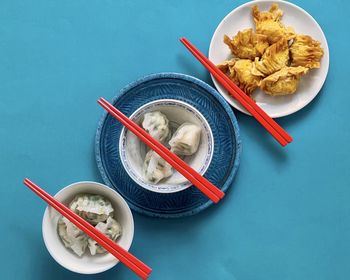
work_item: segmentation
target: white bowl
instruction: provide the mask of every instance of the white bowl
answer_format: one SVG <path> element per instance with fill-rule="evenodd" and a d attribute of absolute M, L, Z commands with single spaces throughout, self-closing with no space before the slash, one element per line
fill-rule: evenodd
<path fill-rule="evenodd" d="M 61 265 L 67 269 L 77 273 L 88 274 L 100 273 L 109 269 L 116 265 L 119 261 L 115 257 L 108 253 L 91 256 L 88 251 L 81 257 L 78 256 L 69 249 L 65 247 L 57 233 L 57 224 L 60 214 L 49 205 L 45 211 L 43 218 L 42 227 L 43 238 L 46 246 L 52 257 Z M 85 181 L 71 184 L 58 192 L 54 197 L 59 201 L 67 205 L 72 201 L 75 196 L 82 193 L 98 194 L 107 198 L 112 203 L 114 210 L 114 217 L 120 224 L 122 228 L 122 235 L 118 238 L 117 243 L 128 251 L 132 243 L 134 232 L 134 223 L 132 214 L 126 202 L 117 192 L 102 184 L 94 182 Z"/>
<path fill-rule="evenodd" d="M 329 66 L 329 52 L 326 38 L 321 28 L 314 18 L 303 9 L 289 2 L 277 0 L 272 1 L 268 0 L 261 0 L 246 3 L 236 8 L 225 17 L 218 26 L 212 37 L 209 50 L 209 58 L 214 64 L 218 64 L 232 56 L 230 51 L 226 44 L 224 44 L 223 39 L 225 34 L 231 37 L 235 35 L 238 31 L 248 28 L 255 28 L 251 13 L 251 7 L 256 4 L 260 10 L 268 10 L 272 3 L 277 3 L 284 14 L 281 21 L 287 26 L 292 26 L 298 34 L 306 34 L 321 42 L 321 46 L 324 50 L 324 54 L 321 60 L 321 65 L 319 69 L 312 69 L 309 73 L 302 77 L 296 93 L 291 95 L 279 96 L 270 96 L 266 94 L 261 90 L 257 89 L 253 92 L 253 96 L 257 103 L 270 117 L 274 118 L 286 116 L 295 112 L 303 108 L 313 100 L 321 89 L 326 79 Z M 227 101 L 231 105 L 242 112 L 250 115 L 226 90 L 212 75 L 213 81 L 218 91 Z"/>
<path fill-rule="evenodd" d="M 182 159 L 199 173 L 203 175 L 209 166 L 213 155 L 214 144 L 214 140 L 210 126 L 202 114 L 192 106 L 182 101 L 171 99 L 161 99 L 145 104 L 134 112 L 130 117 L 132 120 L 140 125 L 144 114 L 148 112 L 159 111 L 166 115 L 169 120 L 171 130 L 173 134 L 177 127 L 186 122 L 193 123 L 201 127 L 201 140 L 197 152 L 191 156 L 186 156 Z M 119 148 L 121 161 L 126 171 L 135 182 L 142 187 L 148 190 L 160 193 L 171 193 L 183 190 L 191 186 L 190 182 L 174 169 L 173 175 L 160 181 L 158 184 L 152 184 L 145 181 L 142 175 L 142 169 L 145 156 L 149 148 L 136 136 L 128 130 L 123 127 L 119 143 Z"/>

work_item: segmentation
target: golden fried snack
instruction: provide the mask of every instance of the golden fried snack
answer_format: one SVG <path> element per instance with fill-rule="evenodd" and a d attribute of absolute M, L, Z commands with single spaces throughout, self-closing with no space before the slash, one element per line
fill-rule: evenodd
<path fill-rule="evenodd" d="M 267 36 L 260 34 L 256 34 L 251 28 L 240 31 L 231 39 L 226 35 L 224 37 L 224 43 L 228 45 L 232 53 L 236 56 L 243 59 L 249 59 L 254 60 L 255 57 L 261 57 L 265 50 L 269 45 L 267 40 Z"/>
<path fill-rule="evenodd" d="M 315 68 L 320 68 L 320 61 L 324 53 L 323 49 L 320 46 L 320 41 L 314 40 L 310 36 L 306 35 L 297 35 L 294 39 L 292 44 L 290 48 L 291 58 L 292 59 L 291 64 L 293 66 L 302 66 L 310 68 L 310 69 Z"/>
<path fill-rule="evenodd" d="M 217 67 L 222 70 L 225 74 L 229 76 L 231 80 L 245 92 L 249 95 L 258 87 L 261 80 L 261 77 L 252 74 L 253 62 L 248 59 L 233 59 L 224 62 Z"/>
<path fill-rule="evenodd" d="M 274 44 L 267 48 L 261 59 L 255 58 L 253 70 L 253 74 L 257 76 L 267 76 L 281 69 L 288 64 L 289 59 L 289 55 L 288 42 L 285 38 L 283 38 Z"/>
<path fill-rule="evenodd" d="M 283 11 L 279 9 L 277 3 L 273 3 L 268 11 L 264 11 L 260 12 L 258 6 L 254 5 L 252 8 L 252 14 L 256 27 L 256 33 L 266 35 L 270 44 L 272 44 L 278 41 L 282 38 L 286 38 L 287 40 L 291 39 L 295 37 L 295 33 L 293 27 L 285 27 L 280 20 L 283 14 Z"/>
<path fill-rule="evenodd" d="M 287 66 L 262 80 L 260 84 L 260 88 L 266 93 L 270 95 L 275 96 L 293 94 L 297 89 L 298 84 L 301 76 L 307 73 L 309 69 L 305 67 L 300 66 L 296 67 L 287 67 Z"/>
<path fill-rule="evenodd" d="M 234 74 L 231 72 L 235 71 L 233 69 L 233 67 L 237 59 L 234 59 L 234 58 L 230 60 L 226 60 L 220 64 L 217 65 L 217 66 L 220 70 L 226 74 L 231 77 Z"/>

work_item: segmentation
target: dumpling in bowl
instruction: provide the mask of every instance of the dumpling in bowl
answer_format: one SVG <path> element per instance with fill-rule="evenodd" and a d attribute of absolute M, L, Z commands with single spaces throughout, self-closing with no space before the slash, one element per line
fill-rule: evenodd
<path fill-rule="evenodd" d="M 249 59 L 253 60 L 257 57 L 261 57 L 265 50 L 269 45 L 267 38 L 267 36 L 261 34 L 257 34 L 251 29 L 246 29 L 238 32 L 236 36 L 231 39 L 226 35 L 224 37 L 224 43 L 229 46 L 232 53 L 236 56 L 243 59 Z"/>
<path fill-rule="evenodd" d="M 143 176 L 146 181 L 151 183 L 156 184 L 161 180 L 170 176 L 173 174 L 171 165 L 167 162 L 155 152 L 151 150 L 146 154 L 143 169 Z"/>
<path fill-rule="evenodd" d="M 292 59 L 291 66 L 303 66 L 311 69 L 314 68 L 320 68 L 320 61 L 324 53 L 323 49 L 320 46 L 320 42 L 307 35 L 297 35 L 294 40 L 290 48 L 291 58 Z"/>
<path fill-rule="evenodd" d="M 109 217 L 106 222 L 100 222 L 94 227 L 114 241 L 122 234 L 122 230 L 120 225 L 117 221 L 110 217 Z M 106 252 L 106 250 L 101 246 L 93 239 L 89 238 L 88 241 L 88 247 L 90 251 L 91 255 L 100 254 Z"/>
<path fill-rule="evenodd" d="M 254 75 L 253 72 L 254 68 L 254 64 L 251 60 L 247 59 L 231 59 L 233 60 L 226 61 L 219 65 L 218 64 L 218 68 L 228 75 L 232 81 L 246 93 L 249 95 L 258 87 L 261 79 L 261 74 L 259 71 L 258 75 Z"/>
<path fill-rule="evenodd" d="M 155 112 L 150 112 L 145 114 L 143 118 L 142 127 L 154 138 L 159 141 L 163 143 L 167 141 L 170 137 L 169 121 L 165 115 L 158 111 L 153 111 Z"/>
<path fill-rule="evenodd" d="M 287 39 L 287 40 L 291 39 L 295 37 L 295 33 L 292 27 L 285 27 L 280 20 L 283 15 L 283 11 L 279 9 L 278 5 L 275 3 L 270 6 L 269 11 L 260 11 L 257 5 L 252 6 L 252 14 L 256 27 L 256 32 L 263 35 L 267 36 L 269 43 L 272 44 L 278 41 L 283 38 Z"/>
<path fill-rule="evenodd" d="M 288 64 L 289 58 L 289 53 L 288 44 L 287 40 L 283 38 L 274 44 L 267 48 L 261 59 L 256 58 L 254 62 L 254 68 L 252 72 L 254 75 L 267 76 L 281 69 Z"/>
<path fill-rule="evenodd" d="M 79 256 L 83 255 L 87 247 L 88 243 L 88 236 L 65 217 L 61 216 L 58 221 L 57 230 L 59 236 L 66 248 L 70 248 L 73 252 Z"/>
<path fill-rule="evenodd" d="M 297 67 L 284 67 L 279 71 L 269 76 L 262 80 L 261 85 L 261 89 L 266 93 L 273 96 L 293 94 L 297 89 L 298 84 L 301 76 L 308 72 L 308 68 L 303 67 L 299 66 Z"/>
<path fill-rule="evenodd" d="M 95 225 L 108 219 L 108 217 L 113 217 L 114 210 L 111 204 L 111 202 L 102 196 L 98 195 L 86 194 L 78 194 L 74 199 L 69 205 L 70 209 L 76 213 L 91 224 Z"/>
<path fill-rule="evenodd" d="M 194 154 L 197 150 L 200 142 L 201 132 L 201 128 L 197 125 L 190 123 L 184 123 L 177 129 L 172 138 L 169 142 L 170 148 L 171 146 L 171 151 L 178 155 L 190 155 Z"/>

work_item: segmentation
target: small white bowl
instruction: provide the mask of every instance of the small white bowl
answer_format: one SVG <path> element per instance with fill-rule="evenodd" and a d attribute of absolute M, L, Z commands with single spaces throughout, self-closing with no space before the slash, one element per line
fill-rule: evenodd
<path fill-rule="evenodd" d="M 48 206 L 45 211 L 42 224 L 42 230 L 44 242 L 51 256 L 62 266 L 71 271 L 83 274 L 93 274 L 105 271 L 116 265 L 119 261 L 115 257 L 108 253 L 91 256 L 88 251 L 81 257 L 78 256 L 69 249 L 65 247 L 57 233 L 57 224 L 60 214 L 51 207 Z M 123 198 L 117 192 L 102 184 L 94 182 L 84 181 L 71 184 L 58 192 L 54 197 L 59 201 L 67 205 L 72 201 L 75 196 L 82 193 L 98 194 L 107 198 L 112 203 L 114 210 L 114 217 L 120 224 L 122 228 L 122 235 L 117 239 L 117 243 L 128 251 L 132 243 L 134 232 L 134 223 L 132 214 L 129 207 Z"/>
<path fill-rule="evenodd" d="M 145 104 L 134 112 L 129 118 L 140 125 L 145 113 L 155 111 L 159 111 L 166 115 L 169 120 L 170 126 L 172 133 L 183 123 L 188 122 L 193 123 L 201 127 L 201 140 L 197 152 L 191 156 L 186 156 L 182 159 L 199 173 L 203 175 L 209 166 L 213 155 L 214 145 L 214 138 L 210 127 L 207 121 L 201 113 L 192 106 L 185 102 L 173 99 L 161 99 Z M 126 171 L 129 175 L 137 184 L 146 189 L 154 192 L 163 193 L 172 193 L 181 191 L 191 186 L 190 182 L 174 169 L 173 175 L 160 181 L 158 184 L 152 184 L 145 181 L 142 174 L 142 169 L 145 156 L 149 148 L 136 136 L 128 130 L 123 127 L 119 143 L 119 149 L 121 161 Z"/>

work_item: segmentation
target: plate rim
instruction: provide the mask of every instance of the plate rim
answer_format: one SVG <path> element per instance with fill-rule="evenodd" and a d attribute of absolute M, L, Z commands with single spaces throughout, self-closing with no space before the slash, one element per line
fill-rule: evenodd
<path fill-rule="evenodd" d="M 221 189 L 222 191 L 226 192 L 233 182 L 238 170 L 241 161 L 242 143 L 237 119 L 232 109 L 223 97 L 215 89 L 205 82 L 195 77 L 185 74 L 174 72 L 162 72 L 160 73 L 154 73 L 143 76 L 128 84 L 119 90 L 113 98 L 111 102 L 113 104 L 121 97 L 126 94 L 133 88 L 143 83 L 157 79 L 178 79 L 193 83 L 201 87 L 216 98 L 221 105 L 231 121 L 232 125 L 234 129 L 236 154 L 231 173 L 230 173 Z M 100 151 L 100 138 L 103 126 L 108 114 L 107 111 L 104 110 L 99 120 L 95 137 L 95 158 L 97 166 L 103 181 L 107 186 L 115 190 L 125 199 L 132 210 L 144 215 L 160 218 L 177 218 L 194 215 L 206 209 L 214 203 L 210 200 L 193 209 L 182 212 L 174 213 L 166 213 L 150 211 L 134 205 L 130 199 L 126 197 L 116 189 L 114 188 L 103 167 L 101 154 Z"/>
<path fill-rule="evenodd" d="M 313 101 L 320 92 L 327 78 L 329 69 L 329 51 L 328 42 L 323 30 L 314 17 L 305 10 L 299 6 L 295 4 L 288 1 L 280 0 L 253 0 L 240 5 L 235 8 L 226 15 L 220 22 L 216 28 L 211 38 L 208 53 L 208 57 L 210 60 L 210 54 L 212 51 L 214 42 L 214 37 L 223 24 L 232 14 L 236 12 L 240 9 L 256 4 L 263 3 L 282 3 L 290 6 L 302 12 L 303 14 L 311 19 L 319 30 L 322 37 L 323 37 L 325 44 L 323 47 L 325 51 L 328 55 L 326 56 L 327 60 L 323 62 L 325 69 L 325 75 L 323 80 L 315 91 L 316 92 L 307 102 L 302 104 L 301 106 L 297 106 L 290 110 L 283 113 L 269 113 L 269 116 L 273 118 L 278 118 L 288 116 L 299 111 L 304 108 Z M 210 74 L 212 80 L 215 87 L 221 96 L 232 106 L 237 110 L 247 115 L 251 116 L 251 114 L 244 109 L 241 105 L 237 105 L 236 101 L 232 100 L 232 97 L 227 97 L 223 94 L 218 82 L 212 74 Z"/>

